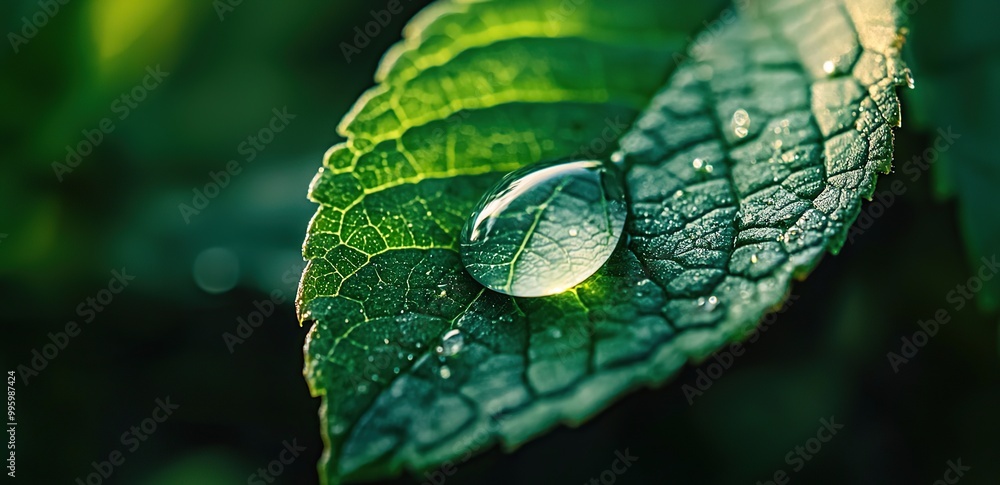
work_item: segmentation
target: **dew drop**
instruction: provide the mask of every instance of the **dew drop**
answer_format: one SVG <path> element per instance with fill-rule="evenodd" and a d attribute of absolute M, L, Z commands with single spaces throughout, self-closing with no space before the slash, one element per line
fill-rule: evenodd
<path fill-rule="evenodd" d="M 749 133 L 749 128 L 751 121 L 749 114 L 745 109 L 740 109 L 735 111 L 732 118 L 732 125 L 735 135 L 740 138 L 746 137 Z"/>
<path fill-rule="evenodd" d="M 460 330 L 456 329 L 453 329 L 444 334 L 441 345 L 437 348 L 439 349 L 439 354 L 446 356 L 451 356 L 456 354 L 461 351 L 464 345 L 464 337 Z"/>
<path fill-rule="evenodd" d="M 718 304 L 718 298 L 715 296 L 711 296 L 707 298 L 703 297 L 699 297 L 696 303 L 699 308 L 704 311 L 709 312 L 714 311 Z"/>
<path fill-rule="evenodd" d="M 830 60 L 824 62 L 823 67 L 824 72 L 828 74 L 829 75 L 833 75 L 836 70 L 836 65 L 834 61 Z"/>
<path fill-rule="evenodd" d="M 752 254 L 750 259 L 752 264 L 754 264 L 758 263 L 758 258 L 757 254 Z"/>
<path fill-rule="evenodd" d="M 449 367 L 447 366 L 442 366 L 439 371 L 440 376 L 444 379 L 449 379 L 451 376 L 451 371 Z"/>
<path fill-rule="evenodd" d="M 749 115 L 747 111 L 743 109 L 740 109 L 734 112 L 733 119 L 733 123 L 736 125 L 744 125 L 749 124 L 750 119 Z"/>
<path fill-rule="evenodd" d="M 915 88 L 915 81 L 913 77 L 911 69 L 905 68 L 902 72 L 903 79 L 902 80 L 910 90 Z"/>
<path fill-rule="evenodd" d="M 524 167 L 508 174 L 483 196 L 463 229 L 461 240 L 462 261 L 471 276 L 491 290 L 518 297 L 538 297 L 560 293 L 581 283 L 596 272 L 610 257 L 623 233 L 627 210 L 622 175 L 616 166 L 596 159 L 541 163 Z"/>
<path fill-rule="evenodd" d="M 227 248 L 216 247 L 207 249 L 198 254 L 194 261 L 192 270 L 194 279 L 198 286 L 206 292 L 214 294 L 224 293 L 234 288 L 239 280 L 239 260 L 235 252 Z"/>

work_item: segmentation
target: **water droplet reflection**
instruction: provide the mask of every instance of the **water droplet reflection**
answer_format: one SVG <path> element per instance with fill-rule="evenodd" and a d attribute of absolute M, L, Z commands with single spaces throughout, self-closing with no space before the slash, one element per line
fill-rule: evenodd
<path fill-rule="evenodd" d="M 560 293 L 581 283 L 596 272 L 610 257 L 623 233 L 627 210 L 621 173 L 614 165 L 598 160 L 583 160 L 542 163 L 524 167 L 509 174 L 484 195 L 467 222 L 461 235 L 461 256 L 467 270 L 476 280 L 491 290 L 518 297 L 537 297 Z"/>

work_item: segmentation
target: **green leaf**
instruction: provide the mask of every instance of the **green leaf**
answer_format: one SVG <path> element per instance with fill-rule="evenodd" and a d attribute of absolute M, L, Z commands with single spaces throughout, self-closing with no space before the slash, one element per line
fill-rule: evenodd
<path fill-rule="evenodd" d="M 902 164 L 904 174 L 913 183 L 923 174 L 922 167 L 931 166 L 938 194 L 956 199 L 959 223 L 965 243 L 970 270 L 975 271 L 994 255 L 1000 254 L 1000 226 L 997 222 L 996 208 L 1000 205 L 1000 159 L 993 154 L 992 138 L 1000 129 L 1000 95 L 994 87 L 1000 82 L 1000 59 L 996 47 L 1000 41 L 1000 30 L 993 28 L 994 20 L 1000 13 L 1000 3 L 982 4 L 966 0 L 925 4 L 913 17 L 916 66 L 919 70 L 919 96 L 909 97 L 931 141 L 926 151 L 919 154 L 920 160 L 909 160 Z M 1000 310 L 1000 279 L 985 280 L 977 298 L 980 308 L 990 312 Z M 977 96 L 956 96 L 955 93 L 977 93 Z"/>
<path fill-rule="evenodd" d="M 299 318 L 313 324 L 306 345 L 306 376 L 314 395 L 325 396 L 321 414 L 327 447 L 320 469 L 325 482 L 373 477 L 461 462 L 497 441 L 510 450 L 559 423 L 579 424 L 631 389 L 662 384 L 687 361 L 700 359 L 751 331 L 764 313 L 782 303 L 793 277 L 806 275 L 825 252 L 839 250 L 864 198 L 873 194 L 876 172 L 890 169 L 893 126 L 900 122 L 895 87 L 904 79 L 897 19 L 891 1 L 755 1 L 753 10 L 726 11 L 691 45 L 690 54 L 651 101 L 673 63 L 676 36 L 666 35 L 681 17 L 658 1 L 586 2 L 567 15 L 563 7 L 573 1 L 440 2 L 411 23 L 407 40 L 389 52 L 377 78 L 382 83 L 364 95 L 340 127 L 348 142 L 331 149 L 309 191 L 321 206 L 310 226 L 303 252 L 308 261 L 299 293 Z M 465 272 L 458 254 L 458 234 L 479 197 L 507 171 L 541 160 L 608 153 L 620 131 L 644 105 L 647 109 L 621 141 L 631 208 L 626 237 L 607 264 L 592 279 L 552 297 L 515 299 L 482 288 Z"/>

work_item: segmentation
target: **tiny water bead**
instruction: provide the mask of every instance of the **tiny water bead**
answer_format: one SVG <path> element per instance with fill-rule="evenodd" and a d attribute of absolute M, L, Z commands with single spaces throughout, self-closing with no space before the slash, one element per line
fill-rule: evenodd
<path fill-rule="evenodd" d="M 627 211 L 623 178 L 618 167 L 601 160 L 577 160 L 534 164 L 511 172 L 486 193 L 477 205 L 465 226 L 461 238 L 461 256 L 466 269 L 478 281 L 491 290 L 518 297 L 538 297 L 560 293 L 581 283 L 596 272 L 609 259 L 623 234 Z"/>
<path fill-rule="evenodd" d="M 456 329 L 452 329 L 443 335 L 441 344 L 435 349 L 437 353 L 443 356 L 452 356 L 460 352 L 464 345 L 464 337 L 460 330 Z"/>
<path fill-rule="evenodd" d="M 748 112 L 743 109 L 739 109 L 733 114 L 732 121 L 732 125 L 736 136 L 740 138 L 745 138 L 749 133 L 749 128 L 751 120 Z"/>

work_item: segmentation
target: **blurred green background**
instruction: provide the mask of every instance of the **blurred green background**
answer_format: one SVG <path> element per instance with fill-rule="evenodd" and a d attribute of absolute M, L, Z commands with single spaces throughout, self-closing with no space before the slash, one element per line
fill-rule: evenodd
<path fill-rule="evenodd" d="M 221 10 L 211 1 L 70 0 L 29 37 L 23 35 L 24 20 L 44 11 L 36 0 L 0 3 L 0 28 L 25 37 L 1 47 L 0 281 L 3 324 L 0 363 L 5 372 L 27 364 L 71 320 L 82 329 L 27 385 L 18 378 L 17 477 L 27 483 L 75 483 L 117 449 L 126 459 L 104 483 L 153 484 L 253 483 L 252 474 L 279 456 L 284 440 L 307 448 L 278 478 L 275 483 L 316 483 L 315 464 L 322 450 L 317 409 L 301 375 L 304 329 L 297 325 L 291 300 L 302 264 L 299 248 L 314 207 L 304 195 L 326 149 L 340 140 L 334 127 L 371 81 L 378 59 L 426 0 L 402 1 L 404 10 L 347 63 L 341 49 L 385 2 L 247 2 Z M 978 269 L 969 262 L 997 253 L 1000 166 L 990 146 L 999 124 L 1000 31 L 990 24 L 1000 15 L 996 1 L 913 1 L 909 55 L 918 86 L 903 97 L 904 127 L 896 133 L 896 157 L 900 163 L 920 154 L 933 142 L 937 129 L 952 126 L 963 137 L 931 176 L 911 182 L 900 172 L 881 178 L 879 192 L 899 178 L 908 190 L 867 230 L 791 291 L 798 299 L 690 406 L 681 387 L 694 384 L 700 368 L 690 367 L 664 388 L 634 393 L 579 429 L 559 429 L 508 455 L 494 449 L 462 466 L 447 483 L 586 483 L 611 465 L 617 450 L 628 450 L 640 460 L 617 483 L 757 483 L 785 469 L 794 483 L 930 483 L 942 477 L 951 459 L 972 467 L 961 483 L 1000 483 L 1000 373 L 996 316 L 988 298 L 952 314 L 953 320 L 896 374 L 885 357 L 939 308 L 951 308 L 945 296 Z M 296 117 L 203 210 L 186 221 L 180 210 L 230 159 L 244 159 L 239 147 L 284 108 Z M 814 436 L 822 418 L 833 416 L 846 427 L 797 473 L 784 456 Z M 157 397 L 181 406 L 136 451 L 128 452 L 121 435 L 150 416 Z M 89 323 L 76 309 L 107 286 L 112 271 L 124 269 L 136 278 Z M 274 293 L 284 302 L 232 352 L 222 338 Z M 107 118 L 115 128 L 61 180 L 52 168 Z M 122 118 L 124 100 L 156 65 L 169 74 Z M 392 483 L 421 483 L 406 476 Z M 695 20 L 690 35 L 705 27 Z"/>

